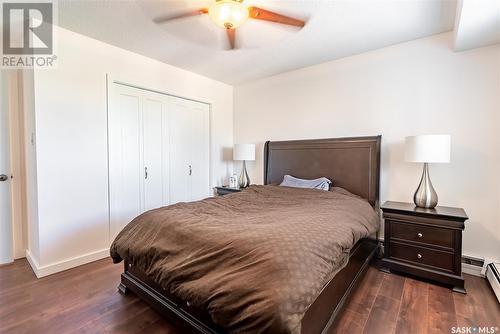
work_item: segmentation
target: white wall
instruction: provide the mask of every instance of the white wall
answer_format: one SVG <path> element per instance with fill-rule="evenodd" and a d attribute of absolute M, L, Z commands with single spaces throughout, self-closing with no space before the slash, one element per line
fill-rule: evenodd
<path fill-rule="evenodd" d="M 446 33 L 286 73 L 244 85 L 235 88 L 234 143 L 258 143 L 257 161 L 250 165 L 250 178 L 262 183 L 262 145 L 267 140 L 279 140 L 371 135 L 383 134 L 381 185 L 381 200 L 397 200 L 411 202 L 413 193 L 418 184 L 422 166 L 404 162 L 404 137 L 409 135 L 440 133 L 452 135 L 452 163 L 431 166 L 431 177 L 440 198 L 440 205 L 457 206 L 465 208 L 470 218 L 464 236 L 464 255 L 500 258 L 499 204 L 500 200 L 500 110 L 499 91 L 500 49 L 499 45 L 458 53 L 452 51 L 453 33 Z"/>
<path fill-rule="evenodd" d="M 220 185 L 232 171 L 231 163 L 224 157 L 228 147 L 232 147 L 233 139 L 232 127 L 233 87 L 165 64 L 69 31 L 57 28 L 58 48 L 56 52 L 58 59 L 58 69 L 43 69 L 34 71 L 34 104 L 36 127 L 36 171 L 38 201 L 39 254 L 32 254 L 32 260 L 38 268 L 41 275 L 107 255 L 109 246 L 107 150 L 106 73 L 122 81 L 163 92 L 211 103 L 211 185 Z M 30 238 L 30 247 L 36 248 L 36 241 Z M 31 228 L 36 222 L 36 217 L 32 217 Z"/>

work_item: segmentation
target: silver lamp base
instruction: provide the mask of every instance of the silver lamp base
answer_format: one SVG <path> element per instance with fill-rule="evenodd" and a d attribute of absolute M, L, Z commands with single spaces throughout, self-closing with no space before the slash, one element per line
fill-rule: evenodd
<path fill-rule="evenodd" d="M 424 163 L 422 175 L 420 183 L 414 195 L 414 202 L 417 207 L 426 208 L 430 209 L 436 207 L 438 202 L 438 196 L 431 182 L 429 175 L 428 167 L 428 163 Z"/>
<path fill-rule="evenodd" d="M 250 180 L 246 167 L 246 162 L 247 161 L 243 160 L 242 170 L 241 171 L 238 182 L 240 188 L 245 188 L 249 186 L 250 184 Z"/>

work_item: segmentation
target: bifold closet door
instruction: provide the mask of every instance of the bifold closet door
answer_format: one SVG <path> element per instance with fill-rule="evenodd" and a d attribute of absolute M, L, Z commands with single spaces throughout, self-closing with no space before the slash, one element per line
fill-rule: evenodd
<path fill-rule="evenodd" d="M 123 85 L 113 84 L 110 90 L 108 120 L 109 142 L 109 164 L 110 220 L 110 237 L 114 238 L 125 225 L 142 212 L 143 204 L 143 180 L 144 174 L 142 156 L 142 99 L 140 91 Z"/>
<path fill-rule="evenodd" d="M 123 227 L 142 212 L 169 204 L 169 174 L 168 127 L 168 96 L 162 94 L 114 83 L 110 92 L 110 108 L 108 116 L 109 142 L 109 174 L 110 196 L 110 235 L 113 239 Z"/>
<path fill-rule="evenodd" d="M 167 104 L 166 97 L 159 94 L 145 92 L 143 99 L 143 139 L 144 197 L 144 211 L 160 207 L 164 205 L 168 204 L 168 152 L 167 148 L 168 142 L 164 143 L 164 139 L 168 139 L 168 133 L 164 123 L 166 123 L 168 117 L 166 107 Z"/>
<path fill-rule="evenodd" d="M 170 96 L 112 82 L 109 92 L 108 128 L 109 136 L 110 236 L 112 240 L 126 224 L 145 211 L 181 201 L 191 201 L 208 197 L 210 193 L 209 184 L 209 105 L 202 103 Z"/>
<path fill-rule="evenodd" d="M 206 198 L 210 196 L 210 186 L 209 175 L 210 171 L 209 158 L 209 105 L 204 103 L 191 101 L 191 140 L 191 150 L 192 154 L 191 159 L 192 168 L 191 177 L 191 200 L 198 200 Z"/>
<path fill-rule="evenodd" d="M 170 140 L 170 195 L 171 203 L 196 200 L 210 196 L 209 181 L 209 105 L 207 104 L 175 97 L 170 97 L 169 110 Z"/>
<path fill-rule="evenodd" d="M 189 105 L 186 100 L 171 97 L 169 105 L 170 133 L 170 193 L 171 203 L 185 202 L 191 200 L 190 180 L 190 174 L 192 174 L 191 155 L 190 143 L 191 139 L 191 115 Z"/>

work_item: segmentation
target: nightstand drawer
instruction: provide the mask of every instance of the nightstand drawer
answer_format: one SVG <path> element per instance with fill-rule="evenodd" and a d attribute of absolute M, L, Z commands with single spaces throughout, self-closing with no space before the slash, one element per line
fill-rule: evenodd
<path fill-rule="evenodd" d="M 437 227 L 433 227 L 411 223 L 406 223 L 397 221 L 389 220 L 390 226 L 390 237 L 391 239 L 395 238 L 403 240 L 418 242 L 431 245 L 436 245 L 453 249 L 454 243 L 453 230 Z"/>
<path fill-rule="evenodd" d="M 402 244 L 395 242 L 390 242 L 390 252 L 389 257 L 395 259 L 407 261 L 417 264 L 422 264 L 434 267 L 443 270 L 453 272 L 454 266 L 454 253 L 430 249 L 425 247 L 419 247 L 410 245 Z"/>

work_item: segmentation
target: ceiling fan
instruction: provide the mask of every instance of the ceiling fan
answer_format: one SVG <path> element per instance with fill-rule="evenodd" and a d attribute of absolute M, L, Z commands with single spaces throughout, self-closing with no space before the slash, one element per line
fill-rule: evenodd
<path fill-rule="evenodd" d="M 282 24 L 289 25 L 301 28 L 305 26 L 305 21 L 300 20 L 257 7 L 253 6 L 247 6 L 242 2 L 245 0 L 217 0 L 208 8 L 203 8 L 179 14 L 174 16 L 157 18 L 152 21 L 159 24 L 178 19 L 194 16 L 208 14 L 212 21 L 217 25 L 225 29 L 228 38 L 230 49 L 236 49 L 236 29 L 242 25 L 248 18 L 267 21 Z"/>

